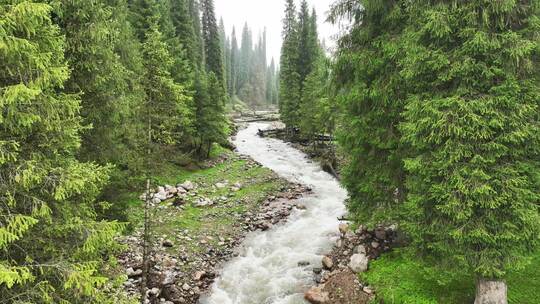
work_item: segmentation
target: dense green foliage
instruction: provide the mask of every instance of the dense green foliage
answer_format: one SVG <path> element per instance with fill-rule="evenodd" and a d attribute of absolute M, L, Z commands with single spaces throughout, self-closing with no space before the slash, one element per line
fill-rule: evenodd
<path fill-rule="evenodd" d="M 351 30 L 340 40 L 335 76 L 339 100 L 344 116 L 341 122 L 340 141 L 350 159 L 344 171 L 344 182 L 350 194 L 349 208 L 358 221 L 377 223 L 399 222 L 417 250 L 441 264 L 467 269 L 478 278 L 496 279 L 505 277 L 509 270 L 522 268 L 538 245 L 540 230 L 540 183 L 538 178 L 540 147 L 539 113 L 540 85 L 538 74 L 539 36 L 539 1 L 436 1 L 343 1 L 335 3 L 331 17 L 335 22 L 344 17 L 352 22 Z"/>
<path fill-rule="evenodd" d="M 416 244 L 435 254 L 465 260 L 478 275 L 489 278 L 503 277 L 507 270 L 521 266 L 525 255 L 538 245 L 540 230 L 540 216 L 537 209 L 540 198 L 540 186 L 536 176 L 539 169 L 540 141 L 539 109 L 540 91 L 540 80 L 537 76 L 539 43 L 538 3 L 518 3 L 507 1 L 484 3 L 472 1 L 458 6 L 442 4 L 432 6 L 418 4 L 410 8 L 410 14 L 416 16 L 405 29 L 406 60 L 402 63 L 402 74 L 405 81 L 412 84 L 412 93 L 406 99 L 405 121 L 402 126 L 403 138 L 412 148 L 405 165 L 408 171 L 407 186 L 409 192 L 406 207 L 410 222 L 407 227 Z M 426 24 L 422 20 L 433 20 Z"/>
<path fill-rule="evenodd" d="M 228 130 L 224 107 L 226 100 L 222 47 L 215 22 L 212 1 L 202 1 L 202 23 L 198 2 L 191 0 L 134 0 L 50 1 L 6 0 L 0 2 L 0 209 L 0 291 L 3 301 L 18 303 L 107 303 L 119 300 L 116 296 L 103 294 L 115 281 L 109 281 L 111 256 L 118 247 L 113 238 L 124 228 L 114 219 L 125 220 L 126 205 L 106 203 L 101 200 L 116 200 L 125 187 L 138 187 L 147 173 L 152 171 L 151 161 L 172 162 L 187 155 L 206 157 L 213 142 L 225 142 Z"/>
<path fill-rule="evenodd" d="M 305 137 L 323 133 L 331 133 L 334 129 L 333 123 L 335 115 L 332 111 L 332 102 L 329 98 L 332 86 L 330 82 L 332 73 L 330 64 L 319 41 L 317 25 L 317 15 L 314 9 L 310 13 L 307 1 L 303 0 L 298 13 L 294 1 L 286 1 L 285 17 L 283 21 L 283 42 L 279 77 L 280 111 L 282 120 L 289 129 L 299 128 Z"/>
<path fill-rule="evenodd" d="M 395 212 L 404 196 L 403 152 L 398 125 L 402 121 L 401 114 L 408 86 L 402 79 L 399 73 L 396 61 L 401 51 L 397 37 L 401 34 L 404 20 L 403 13 L 392 4 L 377 4 L 373 1 L 367 1 L 363 4 L 366 8 L 349 34 L 342 38 L 336 65 L 336 85 L 340 93 L 337 97 L 344 116 L 341 122 L 339 140 L 349 158 L 349 163 L 343 173 L 343 181 L 349 192 L 350 198 L 349 210 L 357 216 L 358 220 L 376 222 L 391 220 L 395 217 Z"/>
<path fill-rule="evenodd" d="M 281 51 L 280 68 L 279 109 L 280 107 L 281 120 L 288 126 L 293 126 L 298 121 L 299 113 L 299 104 L 301 96 L 300 91 L 300 76 L 298 72 L 298 60 L 299 56 L 298 43 L 298 23 L 296 13 L 296 7 L 293 0 L 286 0 L 285 16 L 283 22 L 283 42 Z"/>
<path fill-rule="evenodd" d="M 68 303 L 77 302 L 106 303 L 113 302 L 94 287 L 104 287 L 108 280 L 100 272 L 105 263 L 103 258 L 113 252 L 115 245 L 114 238 L 122 227 L 116 222 L 97 221 L 93 203 L 108 178 L 108 168 L 76 160 L 76 154 L 81 144 L 80 133 L 85 129 L 81 116 L 81 101 L 77 95 L 61 92 L 70 76 L 69 67 L 64 57 L 65 41 L 60 32 L 60 28 L 50 20 L 51 7 L 47 4 L 24 1 L 1 1 L 0 6 L 0 110 L 0 204 L 0 293 L 3 301 L 11 303 Z"/>

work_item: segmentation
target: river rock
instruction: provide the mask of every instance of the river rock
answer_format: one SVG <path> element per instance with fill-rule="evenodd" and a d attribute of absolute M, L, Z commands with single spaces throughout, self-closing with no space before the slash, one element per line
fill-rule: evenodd
<path fill-rule="evenodd" d="M 367 256 L 364 254 L 353 254 L 355 255 L 351 256 L 350 261 L 348 265 L 350 269 L 356 273 L 359 273 L 367 271 L 368 267 L 369 260 Z"/>
<path fill-rule="evenodd" d="M 340 224 L 339 225 L 339 230 L 341 234 L 345 235 L 347 233 L 349 229 L 349 225 L 344 223 Z"/>
<path fill-rule="evenodd" d="M 186 191 L 190 191 L 195 189 L 195 185 L 190 181 L 187 181 L 183 183 L 179 186 L 185 189 Z"/>
<path fill-rule="evenodd" d="M 357 254 L 362 254 L 366 255 L 367 253 L 366 247 L 364 245 L 360 245 L 358 246 L 354 249 L 354 253 Z"/>
<path fill-rule="evenodd" d="M 163 246 L 166 247 L 170 248 L 173 247 L 173 242 L 169 240 L 164 240 L 162 243 Z"/>
<path fill-rule="evenodd" d="M 367 286 L 366 286 L 362 288 L 364 289 L 363 290 L 366 294 L 371 295 L 374 293 L 373 289 L 371 287 Z"/>
<path fill-rule="evenodd" d="M 195 272 L 195 273 L 193 277 L 195 281 L 200 281 L 206 276 L 206 272 L 204 271 L 199 271 Z"/>
<path fill-rule="evenodd" d="M 126 272 L 127 276 L 131 278 L 132 277 L 136 277 L 141 276 L 143 272 L 142 269 L 139 269 L 135 270 L 131 267 L 126 270 Z"/>
<path fill-rule="evenodd" d="M 184 188 L 180 186 L 175 189 L 177 189 L 177 193 L 178 195 L 182 195 L 187 193 L 187 190 Z"/>
<path fill-rule="evenodd" d="M 216 188 L 221 189 L 225 188 L 226 186 L 226 184 L 224 183 L 216 183 L 215 186 Z"/>
<path fill-rule="evenodd" d="M 385 240 L 386 238 L 386 229 L 382 227 L 378 227 L 374 232 L 376 238 L 380 240 Z"/>
<path fill-rule="evenodd" d="M 162 201 L 166 200 L 168 196 L 166 192 L 163 190 L 164 191 L 160 191 L 154 195 L 154 198 L 159 199 L 161 201 Z"/>
<path fill-rule="evenodd" d="M 324 285 L 322 285 L 317 287 L 313 287 L 304 294 L 304 296 L 305 300 L 306 300 L 312 304 L 324 304 L 329 302 L 330 301 L 329 297 L 329 293 L 323 291 L 324 287 Z"/>
<path fill-rule="evenodd" d="M 176 274 L 172 271 L 165 271 L 162 276 L 162 283 L 161 281 L 162 286 L 168 286 L 174 284 L 176 281 Z"/>
<path fill-rule="evenodd" d="M 214 202 L 206 198 L 200 198 L 196 204 L 197 207 L 200 207 L 211 206 L 215 203 Z"/>
<path fill-rule="evenodd" d="M 362 225 L 360 225 L 355 232 L 356 234 L 360 235 L 364 233 L 365 231 L 365 227 Z"/>
<path fill-rule="evenodd" d="M 325 269 L 330 270 L 333 268 L 334 264 L 332 258 L 328 256 L 324 256 L 322 260 L 322 264 Z"/>

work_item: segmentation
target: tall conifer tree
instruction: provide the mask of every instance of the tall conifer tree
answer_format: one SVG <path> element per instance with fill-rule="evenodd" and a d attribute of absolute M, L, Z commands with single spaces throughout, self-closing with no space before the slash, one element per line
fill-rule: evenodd
<path fill-rule="evenodd" d="M 236 35 L 236 31 L 234 27 L 233 28 L 231 38 L 231 63 L 230 61 L 231 71 L 229 77 L 229 89 L 232 96 L 238 95 L 237 84 L 238 78 L 239 58 L 239 54 L 238 43 Z"/>
<path fill-rule="evenodd" d="M 280 64 L 280 107 L 281 119 L 289 128 L 297 125 L 299 116 L 299 105 L 301 96 L 300 91 L 300 75 L 298 71 L 299 56 L 298 51 L 299 50 L 298 25 L 296 8 L 294 0 L 286 0 L 285 16 L 283 22 L 283 41 Z"/>
<path fill-rule="evenodd" d="M 225 143 L 228 130 L 224 107 L 227 97 L 225 91 L 225 86 L 224 69 L 221 45 L 218 29 L 215 16 L 213 0 L 201 0 L 202 20 L 202 29 L 201 33 L 204 47 L 204 60 L 206 68 L 206 79 L 199 79 L 199 87 L 204 90 L 200 96 L 197 106 L 197 127 L 199 138 L 199 154 L 208 157 L 213 143 Z"/>
<path fill-rule="evenodd" d="M 347 10 L 341 11 L 342 6 L 337 6 L 332 14 L 344 15 L 352 19 L 353 24 L 350 32 L 341 39 L 335 70 L 336 88 L 339 93 L 337 99 L 342 109 L 343 117 L 338 135 L 338 139 L 345 152 L 350 156 L 349 162 L 343 171 L 343 182 L 349 192 L 350 198 L 348 207 L 351 213 L 356 215 L 359 222 L 368 223 L 392 222 L 399 217 L 398 212 L 404 197 L 404 183 L 403 152 L 400 133 L 398 127 L 402 120 L 403 105 L 410 83 L 405 83 L 400 75 L 396 59 L 401 56 L 398 38 L 401 34 L 403 25 L 407 20 L 395 2 L 362 1 L 361 5 L 365 8 L 344 6 Z"/>
<path fill-rule="evenodd" d="M 214 10 L 214 5 L 213 0 L 201 0 L 202 22 L 202 37 L 204 44 L 206 68 L 208 73 L 214 73 L 219 82 L 223 85 L 225 84 L 224 72 L 223 55 L 219 32 Z"/>
<path fill-rule="evenodd" d="M 434 3 L 414 0 L 410 7 L 410 21 L 407 25 L 404 46 L 407 55 L 401 60 L 402 74 L 413 91 L 408 97 L 402 130 L 405 141 L 414 148 L 406 162 L 408 173 L 408 188 L 407 211 L 411 222 L 406 226 L 418 247 L 442 260 L 463 261 L 478 277 L 476 303 L 506 303 L 506 288 L 502 280 L 510 269 L 520 269 L 527 260 L 527 255 L 538 247 L 540 231 L 540 218 L 539 214 L 540 190 L 538 180 L 540 145 L 540 121 L 538 117 L 540 94 L 538 34 L 540 30 L 538 19 L 540 8 L 535 1 L 469 1 L 456 5 L 449 1 Z"/>

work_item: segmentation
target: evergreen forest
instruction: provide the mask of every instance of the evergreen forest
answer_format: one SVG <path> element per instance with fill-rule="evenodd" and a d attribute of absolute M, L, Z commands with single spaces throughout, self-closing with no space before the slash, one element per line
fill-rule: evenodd
<path fill-rule="evenodd" d="M 281 25 L 281 56 L 271 55 L 268 37 L 273 25 L 244 23 L 243 27 L 226 25 L 238 21 L 215 8 L 224 0 L 0 0 L 0 303 L 118 303 L 256 304 L 271 303 L 354 304 L 383 303 L 410 304 L 540 304 L 540 0 L 329 0 L 326 11 L 317 10 L 315 0 L 252 0 L 277 6 L 283 14 L 270 17 Z M 333 26 L 338 34 L 327 38 L 322 25 Z"/>

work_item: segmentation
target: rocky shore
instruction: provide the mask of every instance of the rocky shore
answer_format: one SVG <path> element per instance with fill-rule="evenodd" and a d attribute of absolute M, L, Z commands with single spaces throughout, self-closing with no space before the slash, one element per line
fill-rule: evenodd
<path fill-rule="evenodd" d="M 353 231 L 348 224 L 340 224 L 339 228 L 340 236 L 331 253 L 322 259 L 322 268 L 313 268 L 316 285 L 305 293 L 305 299 L 312 304 L 348 304 L 352 303 L 359 304 L 367 303 L 374 297 L 375 291 L 369 286 L 363 284 L 358 278 L 358 274 L 368 270 L 370 260 L 377 259 L 381 254 L 390 250 L 395 242 L 397 235 L 396 226 L 384 227 L 378 227 L 373 230 L 369 230 L 362 226 Z"/>
<path fill-rule="evenodd" d="M 200 296 L 210 287 L 217 275 L 221 264 L 236 256 L 235 250 L 249 231 L 266 230 L 286 219 L 294 208 L 304 208 L 296 200 L 312 190 L 302 185 L 286 183 L 276 192 L 270 193 L 252 208 L 243 212 L 232 211 L 247 204 L 242 198 L 236 199 L 246 186 L 239 182 L 230 182 L 224 179 L 211 185 L 189 181 L 184 181 L 174 186 L 166 185 L 158 187 L 149 194 L 151 198 L 151 208 L 163 213 L 179 213 L 197 210 L 208 210 L 210 218 L 212 208 L 222 208 L 226 211 L 223 216 L 228 216 L 234 227 L 225 233 L 216 235 L 204 230 L 194 231 L 187 229 L 176 229 L 171 233 L 155 234 L 152 238 L 149 275 L 147 287 L 146 303 L 197 303 Z M 133 297 L 139 297 L 143 272 L 142 230 L 138 229 L 133 235 L 126 237 L 121 241 L 130 248 L 118 258 L 129 280 L 124 283 L 125 291 Z M 244 160 L 246 170 L 261 167 L 258 163 L 246 157 L 234 156 L 234 161 Z M 165 223 L 166 219 L 157 219 L 155 227 Z M 211 167 L 224 162 L 214 161 Z M 140 198 L 144 199 L 147 194 L 142 194 Z M 209 194 L 222 194 L 216 197 Z"/>

